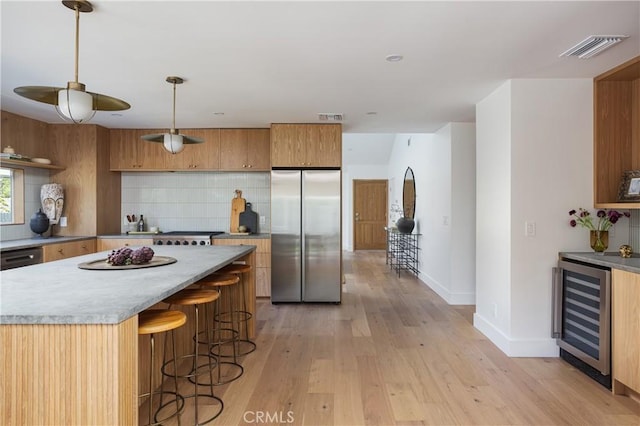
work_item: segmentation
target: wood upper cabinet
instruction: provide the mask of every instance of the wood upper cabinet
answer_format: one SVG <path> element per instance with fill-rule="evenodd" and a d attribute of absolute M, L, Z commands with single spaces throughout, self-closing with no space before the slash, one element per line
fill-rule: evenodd
<path fill-rule="evenodd" d="M 184 134 L 205 139 L 203 144 L 188 144 L 180 154 L 171 154 L 165 150 L 162 143 L 150 142 L 142 139 L 142 135 L 167 132 L 167 129 L 110 129 L 110 136 L 111 151 L 110 156 L 110 170 L 145 171 L 153 170 L 178 171 L 218 170 L 219 166 L 219 129 L 184 129 Z"/>
<path fill-rule="evenodd" d="M 270 129 L 220 129 L 220 169 L 227 171 L 270 171 Z"/>
<path fill-rule="evenodd" d="M 111 170 L 136 170 L 134 171 L 161 169 L 163 168 L 163 153 L 165 152 L 161 143 L 155 143 L 142 140 L 141 137 L 146 134 L 157 133 L 162 133 L 164 130 L 157 130 L 149 129 L 145 130 L 137 129 L 110 129 L 110 166 Z"/>
<path fill-rule="evenodd" d="M 218 170 L 220 163 L 220 129 L 186 129 L 180 132 L 189 136 L 201 138 L 205 142 L 198 144 L 186 144 L 183 151 L 177 154 L 171 154 L 163 150 L 165 154 L 165 159 L 164 163 L 160 168 L 164 170 L 200 171 L 209 170 Z"/>
<path fill-rule="evenodd" d="M 96 252 L 96 239 L 90 239 L 86 240 L 76 241 L 54 244 L 48 244 L 43 246 L 43 261 L 47 262 L 64 259 L 77 256 L 94 253 Z"/>
<path fill-rule="evenodd" d="M 640 169 L 640 56 L 594 78 L 594 199 L 595 207 L 604 208 L 640 209 L 640 202 L 617 202 L 623 173 L 627 171 Z"/>
<path fill-rule="evenodd" d="M 271 124 L 271 167 L 340 167 L 342 154 L 342 130 L 340 124 Z"/>

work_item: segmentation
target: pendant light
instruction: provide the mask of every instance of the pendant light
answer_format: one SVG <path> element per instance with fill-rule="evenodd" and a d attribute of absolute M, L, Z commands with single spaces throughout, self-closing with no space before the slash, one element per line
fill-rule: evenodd
<path fill-rule="evenodd" d="M 192 137 L 180 134 L 175 125 L 176 93 L 176 85 L 184 83 L 184 79 L 174 76 L 170 76 L 166 78 L 166 82 L 173 84 L 173 116 L 172 127 L 168 133 L 158 134 L 151 134 L 142 136 L 142 139 L 153 142 L 162 142 L 165 150 L 173 154 L 176 154 L 180 152 L 184 149 L 184 144 L 191 144 L 202 143 L 205 141 L 200 138 Z"/>
<path fill-rule="evenodd" d="M 96 111 L 117 111 L 129 109 L 130 105 L 125 101 L 105 95 L 85 91 L 85 84 L 78 82 L 79 30 L 79 20 L 80 12 L 87 13 L 92 11 L 93 7 L 88 1 L 80 0 L 65 1 L 61 1 L 64 6 L 75 11 L 76 24 L 75 33 L 75 80 L 68 83 L 66 88 L 43 86 L 24 86 L 13 89 L 15 93 L 26 98 L 40 102 L 54 105 L 61 118 L 78 124 L 87 122 L 94 116 Z"/>

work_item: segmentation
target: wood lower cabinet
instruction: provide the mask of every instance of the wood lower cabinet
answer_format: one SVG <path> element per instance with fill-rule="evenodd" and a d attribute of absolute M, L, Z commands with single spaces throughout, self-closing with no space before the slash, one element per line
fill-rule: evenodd
<path fill-rule="evenodd" d="M 256 268 L 255 272 L 256 278 L 256 297 L 271 297 L 271 240 L 267 238 L 260 239 L 240 238 L 237 239 L 230 238 L 226 239 L 213 239 L 213 245 L 256 245 Z"/>
<path fill-rule="evenodd" d="M 618 198 L 623 172 L 640 169 L 640 56 L 639 56 L 599 76 L 594 79 L 594 199 L 595 207 L 606 208 L 636 209 L 640 208 L 640 202 L 618 202 Z"/>
<path fill-rule="evenodd" d="M 96 239 L 87 239 L 89 240 L 74 241 L 55 244 L 48 244 L 43 246 L 43 262 L 49 262 L 87 254 L 96 253 Z"/>
<path fill-rule="evenodd" d="M 97 243 L 97 251 L 102 251 L 118 249 L 118 248 L 132 246 L 147 246 L 149 247 L 153 245 L 153 240 L 150 238 L 98 238 Z"/>
<path fill-rule="evenodd" d="M 270 129 L 220 129 L 220 170 L 229 171 L 269 171 L 271 166 L 270 159 Z"/>
<path fill-rule="evenodd" d="M 614 394 L 626 394 L 640 399 L 640 274 L 614 269 L 612 273 L 612 350 L 613 390 Z"/>
<path fill-rule="evenodd" d="M 271 167 L 341 167 L 342 149 L 342 129 L 340 124 L 271 124 Z"/>

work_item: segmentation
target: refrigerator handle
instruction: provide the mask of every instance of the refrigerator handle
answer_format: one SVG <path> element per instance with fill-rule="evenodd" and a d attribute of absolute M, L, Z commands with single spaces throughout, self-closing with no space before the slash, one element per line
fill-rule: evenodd
<path fill-rule="evenodd" d="M 563 290 L 562 273 L 563 269 L 559 267 L 552 268 L 553 273 L 552 288 L 552 338 L 562 338 L 562 304 Z"/>

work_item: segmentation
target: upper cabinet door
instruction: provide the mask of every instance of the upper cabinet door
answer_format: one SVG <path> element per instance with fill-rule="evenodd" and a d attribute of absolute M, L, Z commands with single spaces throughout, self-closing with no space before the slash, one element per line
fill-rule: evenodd
<path fill-rule="evenodd" d="M 341 167 L 341 124 L 273 124 L 271 128 L 271 151 L 272 167 Z"/>
<path fill-rule="evenodd" d="M 307 166 L 316 167 L 340 167 L 342 154 L 341 149 L 341 137 L 342 133 L 340 124 L 331 124 L 327 125 L 321 124 L 310 124 L 305 126 L 307 127 L 306 153 L 305 157 Z"/>
<path fill-rule="evenodd" d="M 272 124 L 271 129 L 271 163 L 272 167 L 293 167 L 302 166 L 305 161 L 303 149 L 304 129 L 303 125 L 291 124 Z"/>
<path fill-rule="evenodd" d="M 271 156 L 270 129 L 247 129 L 247 163 L 251 171 L 269 171 L 271 167 Z"/>
<path fill-rule="evenodd" d="M 135 171 L 161 169 L 163 168 L 162 144 L 150 142 L 141 139 L 141 135 L 152 133 L 162 132 L 161 130 L 119 129 L 112 129 L 109 131 L 110 137 L 110 170 L 124 170 Z"/>
<path fill-rule="evenodd" d="M 180 131 L 182 134 L 203 139 L 204 143 L 194 144 L 186 144 L 181 152 L 177 154 L 172 154 L 164 150 L 165 163 L 164 170 L 181 171 L 198 171 L 219 170 L 220 146 L 220 129 L 185 129 Z"/>
<path fill-rule="evenodd" d="M 167 129 L 110 129 L 110 170 L 138 171 L 169 170 L 173 171 L 182 170 L 188 171 L 205 170 L 217 170 L 219 162 L 219 129 L 189 129 L 184 132 L 190 136 L 203 138 L 205 142 L 201 144 L 188 144 L 180 154 L 171 154 L 165 150 L 162 143 L 150 142 L 142 139 L 142 136 L 147 134 L 164 133 Z"/>
<path fill-rule="evenodd" d="M 220 156 L 220 169 L 228 171 L 266 171 L 270 170 L 270 129 L 221 129 Z"/>

